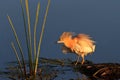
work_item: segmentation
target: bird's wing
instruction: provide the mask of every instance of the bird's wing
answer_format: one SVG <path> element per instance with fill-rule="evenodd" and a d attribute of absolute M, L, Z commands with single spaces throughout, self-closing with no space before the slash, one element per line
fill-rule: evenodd
<path fill-rule="evenodd" d="M 79 34 L 75 37 L 77 38 L 77 43 L 80 47 L 80 51 L 83 52 L 89 52 L 87 53 L 92 52 L 94 52 L 95 48 L 94 42 L 96 42 L 92 40 L 90 36 L 89 38 L 89 35 L 83 34 Z"/>
<path fill-rule="evenodd" d="M 87 45 L 91 46 L 96 42 L 94 41 L 93 41 L 89 35 L 83 34 L 78 34 L 77 36 L 79 44 L 80 43 L 84 43 L 84 45 L 87 44 L 85 45 L 89 44 Z"/>

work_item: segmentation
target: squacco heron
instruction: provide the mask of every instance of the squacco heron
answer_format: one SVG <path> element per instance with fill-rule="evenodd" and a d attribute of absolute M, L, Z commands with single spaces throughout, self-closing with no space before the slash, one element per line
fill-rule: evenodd
<path fill-rule="evenodd" d="M 78 58 L 75 64 L 76 66 L 79 60 L 80 56 L 82 57 L 82 61 L 81 64 L 83 64 L 85 62 L 84 57 L 88 54 L 90 54 L 94 52 L 95 50 L 95 43 L 94 45 L 95 41 L 92 40 L 90 36 L 89 38 L 89 35 L 83 34 L 79 34 L 75 35 L 71 32 L 63 32 L 61 36 L 60 37 L 59 41 L 56 42 L 59 43 L 63 43 L 62 49 L 63 53 L 74 53 L 78 55 Z"/>

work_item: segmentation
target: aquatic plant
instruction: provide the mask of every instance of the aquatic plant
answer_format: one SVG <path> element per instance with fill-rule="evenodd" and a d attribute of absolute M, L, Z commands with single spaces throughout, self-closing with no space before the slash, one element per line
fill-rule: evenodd
<path fill-rule="evenodd" d="M 40 7 L 40 2 L 38 2 L 36 13 L 36 15 L 34 27 L 34 36 L 32 37 L 31 32 L 31 23 L 29 8 L 28 0 L 25 0 L 25 9 L 24 6 L 23 1 L 21 0 L 20 1 L 22 12 L 23 19 L 24 25 L 24 29 L 25 33 L 26 43 L 28 54 L 27 52 L 28 56 L 28 62 L 29 66 L 28 67 L 29 67 L 29 71 L 27 71 L 27 64 L 26 65 L 24 54 L 25 54 L 22 49 L 24 48 L 21 45 L 20 39 L 18 37 L 17 32 L 13 24 L 12 20 L 8 14 L 7 17 L 10 25 L 15 37 L 15 41 L 16 40 L 19 51 L 17 51 L 16 46 L 15 47 L 14 42 L 11 42 L 11 45 L 13 49 L 15 54 L 20 68 L 19 69 L 21 70 L 19 70 L 21 74 L 22 78 L 27 79 L 28 79 L 28 75 L 30 75 L 29 77 L 33 78 L 32 79 L 36 77 L 38 65 L 39 58 L 41 46 L 43 34 L 44 34 L 44 31 L 46 20 L 47 17 L 50 4 L 50 0 L 48 0 L 48 4 L 47 5 L 46 10 L 43 21 L 42 25 L 42 29 L 40 35 L 39 41 L 38 44 L 38 48 L 36 45 L 36 31 L 38 22 Z M 32 39 L 33 37 L 34 39 L 34 41 L 32 41 Z M 34 44 L 34 46 L 31 45 Z M 35 51 L 32 51 L 33 50 Z"/>

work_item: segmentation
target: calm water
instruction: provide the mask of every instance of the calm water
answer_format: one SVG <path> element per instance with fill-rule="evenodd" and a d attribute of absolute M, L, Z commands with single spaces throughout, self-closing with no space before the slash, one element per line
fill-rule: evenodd
<path fill-rule="evenodd" d="M 44 36 L 43 38 L 41 52 L 40 56 L 42 57 L 51 58 L 67 58 L 76 59 L 76 57 L 74 54 L 70 54 L 66 55 L 61 53 L 60 45 L 56 44 L 56 42 L 61 34 L 61 33 L 65 31 L 69 31 L 79 33 L 85 33 L 91 35 L 96 42 L 96 50 L 94 54 L 92 55 L 87 56 L 86 59 L 90 60 L 96 63 L 101 62 L 120 62 L 120 47 L 119 49 L 120 41 L 120 35 L 119 37 L 120 31 L 120 1 L 118 0 L 106 0 L 102 1 L 90 0 L 51 0 L 51 5 L 50 7 L 46 25 L 45 30 Z M 24 42 L 23 23 L 21 13 L 21 9 L 20 7 L 19 0 L 0 0 L 0 69 L 3 69 L 7 62 L 11 61 L 16 60 L 10 45 L 10 42 L 15 40 L 6 16 L 8 15 L 6 14 L 10 15 L 13 21 L 19 37 L 21 39 L 22 45 L 23 47 L 24 45 L 24 52 L 26 52 L 25 41 Z M 39 32 L 41 31 L 41 27 L 40 27 L 42 22 L 44 11 L 45 13 L 45 7 L 47 3 L 47 0 L 40 0 L 41 1 L 41 6 L 40 19 L 39 24 L 37 37 L 39 37 Z M 31 19 L 32 23 L 31 26 L 33 26 L 35 14 L 35 10 L 38 0 L 29 0 L 30 5 Z M 24 55 L 27 56 L 27 55 L 28 54 Z"/>

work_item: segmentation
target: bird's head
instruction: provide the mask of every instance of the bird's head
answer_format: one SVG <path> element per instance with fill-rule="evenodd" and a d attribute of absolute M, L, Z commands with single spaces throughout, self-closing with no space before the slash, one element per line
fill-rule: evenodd
<path fill-rule="evenodd" d="M 73 33 L 71 32 L 63 32 L 58 41 L 56 42 L 59 43 L 64 43 L 68 40 L 72 38 Z"/>

